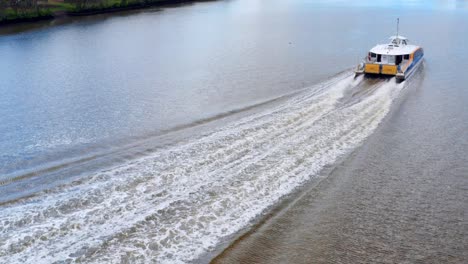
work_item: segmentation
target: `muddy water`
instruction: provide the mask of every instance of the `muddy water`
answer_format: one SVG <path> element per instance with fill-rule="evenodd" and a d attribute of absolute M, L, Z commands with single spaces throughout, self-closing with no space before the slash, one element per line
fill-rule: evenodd
<path fill-rule="evenodd" d="M 31 262 L 46 263 L 77 261 L 88 263 L 118 262 L 157 263 L 205 262 L 270 212 L 274 208 L 279 212 L 216 260 L 231 262 L 374 262 L 459 261 L 466 250 L 466 185 L 467 77 L 462 73 L 468 60 L 465 48 L 467 17 L 464 2 L 421 4 L 416 1 L 379 4 L 368 2 L 342 9 L 343 1 L 238 1 L 214 2 L 73 21 L 65 24 L 24 31 L 24 26 L 7 30 L 11 34 L 0 36 L 0 112 L 2 119 L 0 125 L 0 262 L 11 263 Z M 425 67 L 416 75 L 414 81 L 397 84 L 392 80 L 355 80 L 348 69 L 376 42 L 392 34 L 396 12 L 401 17 L 403 34 L 426 48 Z M 276 208 L 287 197 L 296 201 Z M 428 34 L 420 29 L 430 27 L 434 34 Z"/>

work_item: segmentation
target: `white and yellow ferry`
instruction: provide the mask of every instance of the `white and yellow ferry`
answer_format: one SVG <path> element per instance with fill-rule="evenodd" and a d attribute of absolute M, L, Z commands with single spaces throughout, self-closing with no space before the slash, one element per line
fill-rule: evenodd
<path fill-rule="evenodd" d="M 424 53 L 423 49 L 419 46 L 409 44 L 408 39 L 402 36 L 398 36 L 398 32 L 397 35 L 390 37 L 390 44 L 381 44 L 374 47 L 369 51 L 367 56 L 362 63 L 359 64 L 355 72 L 356 76 L 361 74 L 372 75 L 379 75 L 396 76 L 397 81 L 402 81 L 411 76 L 421 64 L 423 59 Z"/>

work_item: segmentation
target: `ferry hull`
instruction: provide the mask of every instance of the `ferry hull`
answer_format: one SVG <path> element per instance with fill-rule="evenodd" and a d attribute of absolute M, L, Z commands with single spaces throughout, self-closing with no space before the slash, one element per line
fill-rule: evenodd
<path fill-rule="evenodd" d="M 396 76 L 397 80 L 399 81 L 403 81 L 411 77 L 413 74 L 419 67 L 422 64 L 423 58 L 420 58 L 418 61 L 414 62 L 414 64 L 407 68 L 405 72 L 403 73 L 398 73 Z"/>
<path fill-rule="evenodd" d="M 404 72 L 398 71 L 397 66 L 393 65 L 372 64 L 364 63 L 360 64 L 355 71 L 355 77 L 363 74 L 367 77 L 372 76 L 376 77 L 380 76 L 385 77 L 391 77 L 395 75 L 397 82 L 401 82 L 409 78 L 419 67 L 423 60 L 422 56 L 419 60 L 413 62 L 410 66 L 406 68 Z"/>

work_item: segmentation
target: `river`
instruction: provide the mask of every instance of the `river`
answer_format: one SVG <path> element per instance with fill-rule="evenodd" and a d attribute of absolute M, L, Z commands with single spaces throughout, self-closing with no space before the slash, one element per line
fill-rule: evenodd
<path fill-rule="evenodd" d="M 0 263 L 109 262 L 146 262 L 169 263 L 206 262 L 221 252 L 218 262 L 304 262 L 308 263 L 409 262 L 461 263 L 466 258 L 467 246 L 468 104 L 468 52 L 464 44 L 468 37 L 468 6 L 465 1 L 340 1 L 235 0 L 207 2 L 29 24 L 4 26 L 0 30 Z M 396 18 L 400 18 L 400 33 L 425 49 L 425 63 L 410 81 L 354 79 L 351 69 L 370 48 L 394 35 Z"/>

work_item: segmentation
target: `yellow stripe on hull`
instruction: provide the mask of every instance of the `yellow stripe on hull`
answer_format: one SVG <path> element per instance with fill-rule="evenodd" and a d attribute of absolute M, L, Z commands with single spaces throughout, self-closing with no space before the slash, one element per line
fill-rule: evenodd
<path fill-rule="evenodd" d="M 377 74 L 392 75 L 396 75 L 397 73 L 397 66 L 395 65 L 389 65 L 371 64 L 365 64 L 364 71 L 364 73 Z"/>
<path fill-rule="evenodd" d="M 367 73 L 380 74 L 380 65 L 378 64 L 367 64 L 366 62 L 364 72 Z"/>
<path fill-rule="evenodd" d="M 397 66 L 393 65 L 383 65 L 381 73 L 387 75 L 396 75 L 397 73 Z"/>

